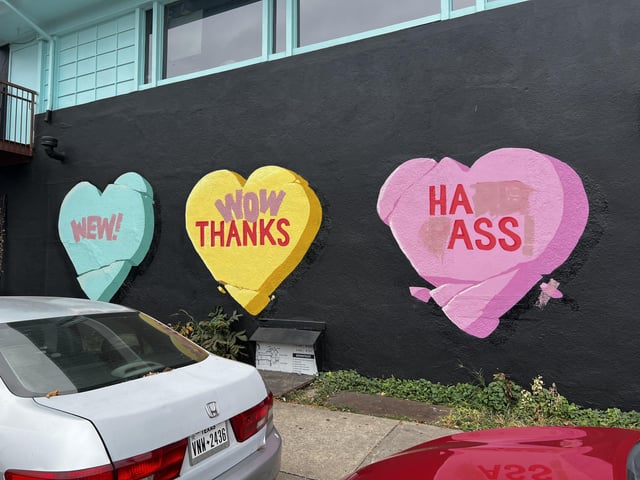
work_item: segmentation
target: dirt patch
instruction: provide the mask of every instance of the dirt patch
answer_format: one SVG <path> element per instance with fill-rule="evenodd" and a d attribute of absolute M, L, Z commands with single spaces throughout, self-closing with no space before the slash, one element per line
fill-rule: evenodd
<path fill-rule="evenodd" d="M 377 416 L 397 418 L 406 418 L 414 421 L 423 423 L 434 424 L 451 413 L 451 408 L 440 406 L 436 406 L 420 402 L 378 395 L 374 395 L 351 392 L 341 392 L 329 399 L 328 403 L 332 406 L 339 408 L 348 409 L 353 412 Z"/>

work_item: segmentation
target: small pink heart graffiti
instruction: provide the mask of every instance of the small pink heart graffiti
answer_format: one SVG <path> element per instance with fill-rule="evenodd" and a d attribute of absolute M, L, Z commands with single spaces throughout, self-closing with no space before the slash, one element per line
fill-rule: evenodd
<path fill-rule="evenodd" d="M 527 149 L 505 148 L 488 153 L 477 160 L 470 168 L 448 157 L 438 162 L 422 157 L 405 162 L 392 173 L 381 188 L 377 206 L 379 216 L 390 228 L 398 244 L 420 276 L 436 288 L 410 287 L 413 296 L 426 302 L 432 298 L 454 324 L 470 335 L 485 338 L 497 328 L 500 317 L 517 303 L 545 274 L 549 274 L 568 258 L 583 233 L 588 217 L 588 201 L 581 179 L 568 165 L 552 157 Z"/>

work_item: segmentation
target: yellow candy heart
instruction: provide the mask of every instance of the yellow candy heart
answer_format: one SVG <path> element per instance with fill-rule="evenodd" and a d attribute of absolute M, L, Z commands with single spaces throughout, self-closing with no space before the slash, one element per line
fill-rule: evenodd
<path fill-rule="evenodd" d="M 247 180 L 238 174 L 228 170 L 218 170 L 205 175 L 193 188 L 186 202 L 186 230 L 195 249 L 217 282 L 248 312 L 253 315 L 260 313 L 270 301 L 270 296 L 280 283 L 292 272 L 302 259 L 316 236 L 322 220 L 322 212 L 320 203 L 307 181 L 292 171 L 276 166 L 265 166 L 254 171 Z"/>

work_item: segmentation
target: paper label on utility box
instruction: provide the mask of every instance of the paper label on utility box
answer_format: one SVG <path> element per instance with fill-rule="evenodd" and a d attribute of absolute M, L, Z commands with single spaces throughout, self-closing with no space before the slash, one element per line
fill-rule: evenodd
<path fill-rule="evenodd" d="M 307 345 L 292 345 L 256 342 L 256 367 L 261 370 L 278 371 L 288 373 L 294 373 L 310 375 L 318 375 L 315 354 L 313 346 Z"/>

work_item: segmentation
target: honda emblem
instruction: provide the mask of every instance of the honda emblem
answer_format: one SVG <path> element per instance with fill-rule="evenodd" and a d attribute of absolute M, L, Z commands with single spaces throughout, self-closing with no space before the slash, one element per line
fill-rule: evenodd
<path fill-rule="evenodd" d="M 217 417 L 219 414 L 216 402 L 210 402 L 206 404 L 206 410 L 209 417 L 212 418 Z"/>

